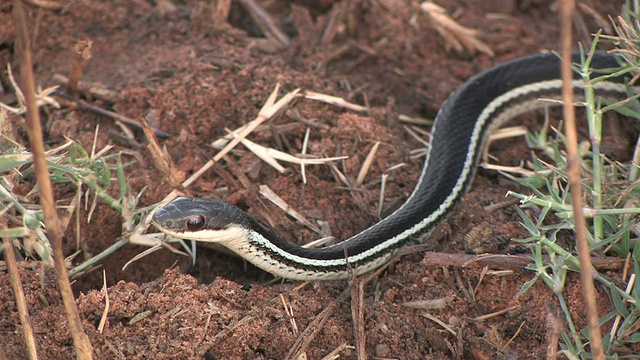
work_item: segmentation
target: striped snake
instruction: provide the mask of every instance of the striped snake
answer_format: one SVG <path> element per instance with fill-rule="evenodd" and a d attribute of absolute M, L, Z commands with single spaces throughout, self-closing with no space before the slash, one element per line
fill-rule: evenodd
<path fill-rule="evenodd" d="M 219 243 L 265 271 L 284 278 L 303 280 L 331 280 L 348 278 L 350 268 L 360 274 L 376 269 L 389 260 L 400 247 L 415 240 L 419 235 L 430 232 L 453 210 L 471 184 L 479 158 L 483 151 L 488 135 L 502 124 L 520 114 L 550 104 L 537 100 L 542 97 L 556 97 L 561 93 L 560 62 L 556 55 L 548 53 L 522 58 L 499 65 L 471 78 L 450 95 L 436 116 L 431 132 L 432 136 L 424 166 L 416 186 L 406 202 L 390 215 L 370 227 L 339 243 L 319 249 L 308 249 L 284 241 L 239 209 L 221 200 L 179 197 L 155 213 L 153 222 L 157 228 L 170 236 L 183 239 Z M 593 84 L 598 93 L 619 97 L 628 94 L 623 77 L 616 77 Z M 593 69 L 618 68 L 619 64 L 615 56 L 598 51 L 593 57 L 591 65 Z M 577 91 L 582 90 L 583 84 L 576 74 L 573 84 Z M 573 61 L 580 61 L 580 54 L 574 54 Z"/>

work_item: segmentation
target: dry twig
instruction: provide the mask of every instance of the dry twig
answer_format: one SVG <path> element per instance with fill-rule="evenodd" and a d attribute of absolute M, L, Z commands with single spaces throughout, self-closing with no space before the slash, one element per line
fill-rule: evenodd
<path fill-rule="evenodd" d="M 108 110 L 103 109 L 71 96 L 65 94 L 57 93 L 56 96 L 71 101 L 77 105 L 81 108 L 104 116 L 134 127 L 139 129 L 142 128 L 141 124 L 137 121 L 132 119 Z M 165 139 L 169 137 L 169 135 L 160 130 L 156 129 L 152 129 L 156 136 L 160 138 Z"/>

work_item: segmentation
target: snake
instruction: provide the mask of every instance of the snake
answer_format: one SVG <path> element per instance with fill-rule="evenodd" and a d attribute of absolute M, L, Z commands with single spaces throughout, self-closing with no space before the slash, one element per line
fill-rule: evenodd
<path fill-rule="evenodd" d="M 550 105 L 540 98 L 557 98 L 561 94 L 560 59 L 555 53 L 542 53 L 506 62 L 473 76 L 451 93 L 438 112 L 433 123 L 425 161 L 415 188 L 404 203 L 388 216 L 344 241 L 321 248 L 307 248 L 285 241 L 240 209 L 220 199 L 179 197 L 153 213 L 152 222 L 161 232 L 178 239 L 218 243 L 260 268 L 278 277 L 296 280 L 336 280 L 366 273 L 378 268 L 389 261 L 402 247 L 427 239 L 434 229 L 452 212 L 472 183 L 478 163 L 490 133 L 518 115 Z M 622 98 L 629 93 L 625 76 L 611 76 L 590 84 L 599 95 Z M 598 50 L 592 54 L 591 71 L 620 68 L 620 57 Z M 582 78 L 576 70 L 572 84 L 577 95 L 586 87 Z M 580 63 L 581 53 L 572 53 L 573 63 Z"/>

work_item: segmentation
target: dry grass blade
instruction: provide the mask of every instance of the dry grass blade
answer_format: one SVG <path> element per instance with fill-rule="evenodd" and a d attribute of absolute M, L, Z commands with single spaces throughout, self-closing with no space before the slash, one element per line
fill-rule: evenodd
<path fill-rule="evenodd" d="M 618 314 L 615 319 L 611 329 L 610 334 L 614 337 L 615 337 L 619 326 L 621 321 L 623 320 L 621 314 Z M 626 287 L 625 291 L 627 294 L 631 294 L 632 289 L 633 290 L 635 283 L 636 274 L 631 274 L 627 283 L 627 287 Z"/>
<path fill-rule="evenodd" d="M 522 330 L 522 329 L 526 323 L 524 320 L 520 325 L 517 330 L 509 340 L 499 349 L 500 351 L 498 352 L 505 353 L 508 347 L 510 343 L 511 344 L 520 333 Z"/>
<path fill-rule="evenodd" d="M 449 332 L 454 336 L 457 336 L 457 332 L 452 328 L 445 323 L 434 316 L 428 313 L 421 313 L 420 315 L 436 323 Z"/>
<path fill-rule="evenodd" d="M 321 229 L 314 225 L 301 214 L 292 208 L 280 197 L 267 186 L 262 184 L 259 189 L 260 194 L 266 197 L 266 198 L 295 219 L 301 222 L 304 226 L 317 233 L 321 235 Z"/>
<path fill-rule="evenodd" d="M 504 173 L 517 175 L 523 177 L 532 177 L 536 175 L 545 174 L 545 171 L 534 171 L 527 169 L 522 166 L 508 166 L 491 164 L 486 162 L 486 160 L 480 164 L 479 163 L 479 167 L 483 168 Z"/>
<path fill-rule="evenodd" d="M 602 38 L 611 40 L 622 45 L 611 51 L 617 53 L 625 57 L 626 61 L 630 63 L 635 63 L 634 59 L 640 58 L 640 35 L 636 30 L 637 24 L 635 27 L 630 24 L 622 17 L 618 15 L 618 24 L 611 17 L 610 19 L 617 36 L 601 35 Z M 636 74 L 632 80 L 628 83 L 635 84 L 640 76 L 640 74 Z"/>
<path fill-rule="evenodd" d="M 279 172 L 284 173 L 286 172 L 286 168 L 279 164 L 273 155 L 274 153 L 279 151 L 275 149 L 265 147 L 261 145 L 255 143 L 247 139 L 244 139 L 240 142 L 255 155 L 269 165 Z"/>
<path fill-rule="evenodd" d="M 502 128 L 495 131 L 490 135 L 484 148 L 482 156 L 482 162 L 481 166 L 488 168 L 490 167 L 489 160 L 490 155 L 489 151 L 491 144 L 495 141 L 516 137 L 521 136 L 526 137 L 528 130 L 525 126 L 514 126 L 512 127 Z M 501 171 L 503 170 L 497 168 L 493 170 Z"/>
<path fill-rule="evenodd" d="M 420 300 L 405 302 L 401 304 L 404 307 L 412 309 L 424 309 L 422 310 L 430 309 L 444 309 L 447 305 L 452 299 L 450 298 L 437 298 L 439 299 L 425 300 Z"/>
<path fill-rule="evenodd" d="M 108 292 L 108 288 L 106 280 L 106 273 L 103 269 L 103 289 L 105 296 L 105 307 L 99 323 L 98 330 L 99 333 L 102 334 L 105 326 L 110 307 L 110 302 Z"/>
<path fill-rule="evenodd" d="M 323 164 L 330 161 L 334 161 L 346 159 L 349 157 L 345 156 L 326 158 L 320 158 L 316 159 L 310 158 L 302 158 L 291 155 L 275 149 L 266 147 L 255 143 L 247 139 L 243 139 L 241 142 L 244 146 L 261 159 L 281 173 L 285 173 L 285 168 L 280 165 L 276 160 L 279 160 L 299 165 Z"/>
<path fill-rule="evenodd" d="M 504 139 L 520 136 L 527 136 L 528 129 L 524 126 L 514 126 L 512 127 L 508 127 L 499 129 L 495 131 L 489 136 L 486 148 L 490 146 L 491 142 Z"/>
<path fill-rule="evenodd" d="M 472 320 L 475 321 L 484 321 L 489 319 L 506 313 L 510 311 L 515 310 L 519 307 L 517 306 L 513 306 L 508 308 L 491 313 L 473 318 Z"/>
<path fill-rule="evenodd" d="M 212 147 L 219 149 L 224 149 L 224 146 L 228 144 L 228 140 L 232 140 L 236 136 L 234 135 L 242 133 L 251 125 L 251 121 L 234 130 L 232 133 L 228 134 L 212 143 Z M 258 114 L 265 114 L 274 106 L 280 86 L 281 85 L 277 84 L 274 89 L 269 96 L 261 108 Z M 260 122 L 263 122 L 268 119 L 265 119 Z"/>
<path fill-rule="evenodd" d="M 373 146 L 365 159 L 356 179 L 356 186 L 361 187 L 374 159 L 380 144 L 380 142 L 376 142 Z"/>
<path fill-rule="evenodd" d="M 288 93 L 276 102 L 277 95 L 279 90 L 279 85 L 276 86 L 259 112 L 258 116 L 252 121 L 246 124 L 233 132 L 229 136 L 234 137 L 222 150 L 178 186 L 174 186 L 174 190 L 163 199 L 155 209 L 159 209 L 178 196 L 183 190 L 188 188 L 191 184 L 223 157 L 259 125 L 272 117 L 292 101 L 300 90 L 298 89 Z M 157 141 L 147 126 L 145 133 L 150 144 L 150 149 L 154 154 L 154 160 L 158 161 L 157 165 L 169 180 L 174 175 L 171 169 L 176 167 L 171 162 L 169 156 L 164 153 L 157 144 Z M 139 226 L 138 230 L 146 229 L 152 220 L 153 210 L 146 218 L 144 222 Z M 144 236 L 136 236 L 135 241 L 147 241 L 140 239 Z M 150 240 L 154 245 L 158 245 L 155 238 Z M 145 122 L 147 121 L 141 118 L 141 121 Z M 171 247 L 172 251 L 178 251 Z"/>
<path fill-rule="evenodd" d="M 307 91 L 300 95 L 307 99 L 319 101 L 323 102 L 340 107 L 359 112 L 367 111 L 367 108 L 363 106 L 348 102 L 342 98 L 334 96 L 324 94 L 311 91 Z"/>
<path fill-rule="evenodd" d="M 326 46 L 330 44 L 334 39 L 339 30 L 340 26 L 342 25 L 347 14 L 348 3 L 340 1 L 338 2 L 334 2 L 332 7 L 327 17 L 328 17 L 327 23 L 322 35 L 320 42 L 321 46 Z"/>
<path fill-rule="evenodd" d="M 386 190 L 386 185 L 388 180 L 389 174 L 384 172 L 381 176 L 381 184 L 377 210 L 378 219 L 382 219 L 382 215 L 385 196 Z"/>
<path fill-rule="evenodd" d="M 298 335 L 299 330 L 293 313 L 293 309 L 291 305 L 287 304 L 287 302 L 283 294 L 280 294 L 280 298 L 286 315 L 289 320 L 291 327 L 293 335 L 297 337 Z"/>
<path fill-rule="evenodd" d="M 360 112 L 366 111 L 367 108 L 347 101 L 342 98 L 315 92 L 309 91 L 299 94 L 299 89 L 286 95 L 276 103 L 275 100 L 280 87 L 276 84 L 276 87 L 260 110 L 258 118 L 236 129 L 231 133 L 215 141 L 210 145 L 217 149 L 223 148 L 225 152 L 220 157 L 224 156 L 228 151 L 225 146 L 231 140 L 240 136 L 245 137 L 249 133 L 256 129 L 258 125 L 272 117 L 278 111 L 284 106 L 288 104 L 294 97 L 299 97 L 322 102 L 355 111 Z M 250 126 L 252 130 L 247 130 Z M 255 120 L 259 123 L 254 124 Z"/>
<path fill-rule="evenodd" d="M 299 124 L 293 122 L 279 125 L 261 125 L 257 127 L 254 131 L 255 133 L 262 132 L 268 135 L 269 134 L 274 135 L 274 130 L 277 133 L 284 133 L 296 130 L 299 128 Z M 233 134 L 227 134 L 219 138 L 211 143 L 211 146 L 215 149 L 219 150 L 223 148 L 227 144 L 229 140 L 233 139 Z M 233 131 L 237 133 L 244 127 L 240 127 Z M 289 109 L 284 114 L 291 114 Z M 321 125 L 316 124 L 312 124 L 320 127 Z"/>
<path fill-rule="evenodd" d="M 18 102 L 18 107 L 12 107 L 1 102 L 0 103 L 0 107 L 11 113 L 18 115 L 26 113 L 27 109 L 24 95 L 20 89 L 13 76 L 10 64 L 7 64 L 7 74 L 10 82 L 15 92 L 16 98 Z M 60 109 L 60 105 L 53 97 L 49 96 L 58 89 L 58 86 L 53 86 L 43 90 L 39 89 L 35 95 L 37 100 L 36 103 L 38 107 L 45 105 L 49 105 Z"/>
<path fill-rule="evenodd" d="M 347 343 L 343 343 L 337 347 L 322 358 L 321 360 L 334 360 L 340 358 L 339 354 L 347 349 L 351 348 L 352 349 L 353 347 L 348 345 Z"/>
<path fill-rule="evenodd" d="M 430 23 L 436 30 L 446 41 L 449 47 L 453 48 L 458 53 L 468 52 L 473 54 L 477 51 L 481 52 L 489 56 L 493 56 L 494 52 L 487 44 L 477 38 L 478 31 L 463 26 L 459 24 L 453 19 L 447 15 L 445 9 L 432 2 L 428 1 L 420 5 L 421 10 L 429 17 Z"/>
<path fill-rule="evenodd" d="M 44 9 L 55 10 L 59 10 L 65 8 L 67 5 L 63 3 L 57 2 L 59 1 L 39 0 L 24 0 L 24 2 L 30 4 L 34 6 L 43 8 Z"/>
<path fill-rule="evenodd" d="M 225 27 L 223 26 L 228 26 L 228 18 L 231 8 L 231 0 L 219 0 L 215 2 L 213 13 L 213 25 L 218 28 Z"/>
<path fill-rule="evenodd" d="M 122 271 L 126 270 L 128 266 L 140 259 L 145 257 L 154 252 L 159 250 L 164 247 L 163 246 L 163 242 L 159 241 L 149 248 L 138 254 L 137 254 L 124 264 L 122 268 Z"/>
<path fill-rule="evenodd" d="M 431 126 L 433 123 L 433 119 L 428 119 L 420 117 L 412 117 L 404 114 L 400 114 L 397 119 L 401 122 L 413 125 L 424 126 Z"/>
<path fill-rule="evenodd" d="M 291 102 L 301 90 L 297 89 L 287 94 L 271 105 L 269 100 L 263 107 L 256 118 L 241 128 L 239 132 L 233 131 L 234 139 L 229 142 L 223 149 L 214 156 L 213 160 L 217 162 L 239 143 L 258 126 L 265 121 L 269 119 Z M 269 98 L 272 99 L 277 95 L 278 85 Z M 271 106 L 267 106 L 268 103 Z"/>
<path fill-rule="evenodd" d="M 307 151 L 309 138 L 310 134 L 310 129 L 311 128 L 307 127 L 303 140 L 301 152 L 302 155 L 306 155 Z M 306 168 L 304 163 L 302 163 L 301 165 L 300 163 L 301 177 L 302 175 L 303 184 L 306 184 Z"/>
<path fill-rule="evenodd" d="M 302 246 L 302 247 L 307 248 L 317 248 L 321 247 L 326 246 L 333 243 L 335 241 L 335 237 L 333 236 L 327 236 L 310 242 L 303 245 Z"/>
<path fill-rule="evenodd" d="M 351 183 L 347 177 L 339 170 L 335 164 L 331 163 L 327 164 L 332 171 L 332 173 L 336 181 L 336 182 L 340 183 L 340 182 L 344 184 L 347 188 L 351 188 Z"/>
<path fill-rule="evenodd" d="M 613 31 L 612 23 L 608 21 L 606 17 L 600 14 L 597 10 L 585 3 L 580 2 L 577 4 L 580 10 L 588 15 L 595 21 L 597 28 L 601 28 L 605 34 L 606 33 L 611 34 Z"/>
<path fill-rule="evenodd" d="M 414 127 L 403 126 L 403 127 L 407 133 L 417 141 L 421 143 L 425 148 L 429 148 L 429 143 L 428 141 L 423 139 L 418 132 Z M 428 134 L 429 136 L 430 138 L 430 134 Z"/>

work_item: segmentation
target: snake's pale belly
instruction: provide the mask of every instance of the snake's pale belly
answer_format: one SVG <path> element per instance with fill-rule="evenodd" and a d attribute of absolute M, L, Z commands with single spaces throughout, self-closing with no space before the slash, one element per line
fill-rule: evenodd
<path fill-rule="evenodd" d="M 263 270 L 284 278 L 303 280 L 330 280 L 347 278 L 351 270 L 360 274 L 376 269 L 388 261 L 399 248 L 412 241 L 419 235 L 430 231 L 452 211 L 472 181 L 477 163 L 489 134 L 505 122 L 520 114 L 546 105 L 537 99 L 557 96 L 561 92 L 560 61 L 555 54 L 540 54 L 504 63 L 471 78 L 451 94 L 436 116 L 431 132 L 432 136 L 424 166 L 416 187 L 405 203 L 386 218 L 350 238 L 331 246 L 318 249 L 308 249 L 283 241 L 239 209 L 221 200 L 179 197 L 155 213 L 153 220 L 156 227 L 170 236 L 182 239 L 220 243 Z M 624 96 L 628 91 L 621 76 L 594 84 L 595 91 L 610 95 Z M 619 66 L 615 56 L 599 52 L 593 55 L 592 69 L 611 69 Z M 574 80 L 573 85 L 578 90 L 584 86 L 580 80 Z M 580 61 L 576 53 L 574 61 Z"/>

